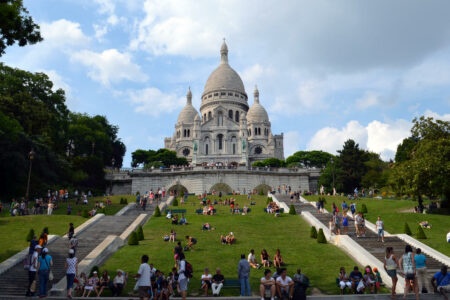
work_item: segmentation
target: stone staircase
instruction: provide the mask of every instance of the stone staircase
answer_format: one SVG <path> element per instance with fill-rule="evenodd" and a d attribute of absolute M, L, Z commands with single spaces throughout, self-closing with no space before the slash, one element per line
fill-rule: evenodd
<path fill-rule="evenodd" d="M 382 262 L 384 261 L 386 246 L 392 246 L 398 259 L 404 252 L 405 247 L 407 243 L 394 235 L 390 236 L 385 236 L 385 241 L 384 243 L 377 241 L 377 234 L 368 228 L 366 231 L 365 237 L 356 237 L 355 231 L 354 220 L 349 217 L 349 231 L 347 235 L 355 241 L 375 257 Z M 332 216 L 329 212 L 319 213 L 315 207 L 309 203 L 300 202 L 298 199 L 291 201 L 290 196 L 277 194 L 276 197 L 280 201 L 286 203 L 288 206 L 293 204 L 297 213 L 301 213 L 303 210 L 309 212 L 322 223 L 328 227 L 329 222 Z M 442 263 L 424 253 L 427 258 L 426 264 L 430 279 L 437 271 L 441 269 Z M 339 208 L 341 203 L 336 203 Z"/>
<path fill-rule="evenodd" d="M 147 205 L 146 211 L 133 207 L 129 209 L 123 214 L 119 216 L 103 216 L 89 226 L 79 234 L 76 234 L 79 241 L 76 256 L 80 262 L 109 235 L 121 235 L 127 227 L 142 213 L 146 213 L 147 216 L 144 222 L 153 214 L 155 204 L 151 205 Z M 8 295 L 11 296 L 24 296 L 28 285 L 28 271 L 24 270 L 21 260 L 16 265 L 0 275 L 0 296 Z M 53 259 L 53 265 L 52 269 L 54 276 L 53 283 L 57 283 L 66 276 L 64 267 L 65 259 L 68 254 L 68 237 L 57 237 L 55 240 L 47 245 L 49 252 Z M 49 284 L 48 288 L 52 288 L 52 284 Z"/>

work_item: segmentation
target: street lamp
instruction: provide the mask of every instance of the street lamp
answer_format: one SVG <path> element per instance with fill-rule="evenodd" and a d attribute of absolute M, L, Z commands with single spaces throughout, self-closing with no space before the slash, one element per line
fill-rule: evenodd
<path fill-rule="evenodd" d="M 115 162 L 115 158 L 112 158 L 111 163 L 111 167 L 110 182 L 110 189 L 109 194 L 112 194 L 112 185 L 113 177 Z"/>
<path fill-rule="evenodd" d="M 33 149 L 30 149 L 32 150 L 28 153 L 28 157 L 30 162 L 29 167 L 28 178 L 27 183 L 26 194 L 25 196 L 27 202 L 29 197 L 29 192 L 31 176 L 32 166 L 32 162 L 35 157 L 35 153 Z"/>
<path fill-rule="evenodd" d="M 335 166 L 333 158 L 332 159 L 331 157 L 330 162 L 332 166 L 332 184 L 334 190 L 335 187 Z"/>

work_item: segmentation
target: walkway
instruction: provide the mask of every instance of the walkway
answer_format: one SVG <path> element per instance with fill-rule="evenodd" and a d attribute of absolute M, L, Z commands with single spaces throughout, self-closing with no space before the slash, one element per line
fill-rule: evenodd
<path fill-rule="evenodd" d="M 147 206 L 147 210 L 143 211 L 132 206 L 123 215 L 107 216 L 100 215 L 95 217 L 96 220 L 80 233 L 78 233 L 78 229 L 84 225 L 82 225 L 76 229 L 76 235 L 79 241 L 79 245 L 77 251 L 77 256 L 80 262 L 110 235 L 119 236 L 137 219 L 140 214 L 145 213 L 146 215 L 142 222 L 143 224 L 153 213 L 155 204 L 150 206 Z M 28 284 L 28 272 L 23 269 L 22 261 L 16 264 L 16 265 L 0 275 L 0 296 L 5 295 L 9 295 L 24 296 L 26 292 L 26 288 Z M 64 262 L 68 251 L 68 241 L 67 237 L 58 237 L 53 241 L 48 244 L 49 254 L 53 257 L 54 265 L 52 269 L 55 277 L 54 284 L 65 278 Z M 97 264 L 101 264 L 107 257 L 107 252 L 102 254 Z"/>

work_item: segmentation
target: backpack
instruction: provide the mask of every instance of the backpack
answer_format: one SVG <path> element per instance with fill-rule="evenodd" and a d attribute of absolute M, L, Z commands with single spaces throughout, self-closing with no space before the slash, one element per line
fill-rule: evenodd
<path fill-rule="evenodd" d="M 192 278 L 193 276 L 193 268 L 192 264 L 191 264 L 187 261 L 185 259 L 185 268 L 184 275 L 188 278 Z"/>

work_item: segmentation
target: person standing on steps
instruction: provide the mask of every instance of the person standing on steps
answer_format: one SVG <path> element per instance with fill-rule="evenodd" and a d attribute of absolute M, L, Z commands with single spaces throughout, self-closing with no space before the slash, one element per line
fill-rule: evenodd
<path fill-rule="evenodd" d="M 250 265 L 246 258 L 246 254 L 241 254 L 241 258 L 238 264 L 238 277 L 240 281 L 241 291 L 240 295 L 243 296 L 251 296 L 250 279 L 249 281 L 250 271 Z"/>
<path fill-rule="evenodd" d="M 378 237 L 377 241 L 380 241 L 384 243 L 384 222 L 382 221 L 380 216 L 378 216 L 376 223 L 376 228 Z"/>
<path fill-rule="evenodd" d="M 47 295 L 47 282 L 48 284 L 50 270 L 53 263 L 52 257 L 48 254 L 48 250 L 47 248 L 43 248 L 41 252 L 41 254 L 38 258 L 38 262 L 37 266 L 39 282 L 39 297 L 44 299 Z"/>
<path fill-rule="evenodd" d="M 31 286 L 33 282 L 36 278 L 37 269 L 38 265 L 38 260 L 41 253 L 42 247 L 39 245 L 35 245 L 34 251 L 30 259 L 30 264 L 28 274 L 28 278 L 29 280 L 28 285 L 28 289 L 26 295 L 27 297 L 31 297 L 35 295 L 35 290 L 31 292 Z"/>
<path fill-rule="evenodd" d="M 418 279 L 419 289 L 422 293 L 429 293 L 430 291 L 429 281 L 427 277 L 426 257 L 422 253 L 420 248 L 417 248 L 416 251 L 414 258 L 416 266 L 416 270 Z"/>
<path fill-rule="evenodd" d="M 78 260 L 75 256 L 75 253 L 73 249 L 69 249 L 68 256 L 66 259 L 65 264 L 66 273 L 67 289 L 67 298 L 71 299 L 72 297 L 72 293 L 74 282 L 75 277 L 77 276 L 78 270 Z"/>
<path fill-rule="evenodd" d="M 417 300 L 419 300 L 418 285 L 417 283 L 416 268 L 414 257 L 415 256 L 410 245 L 405 245 L 405 252 L 401 258 L 400 257 L 399 263 L 400 269 L 404 272 L 405 278 L 404 299 L 406 297 L 411 287 L 414 292 Z"/>
<path fill-rule="evenodd" d="M 387 247 L 384 262 L 384 268 L 387 273 L 391 278 L 392 282 L 391 297 L 394 298 L 396 294 L 396 287 L 398 280 L 397 274 L 398 262 L 396 257 L 395 256 L 394 252 L 393 247 Z"/>

